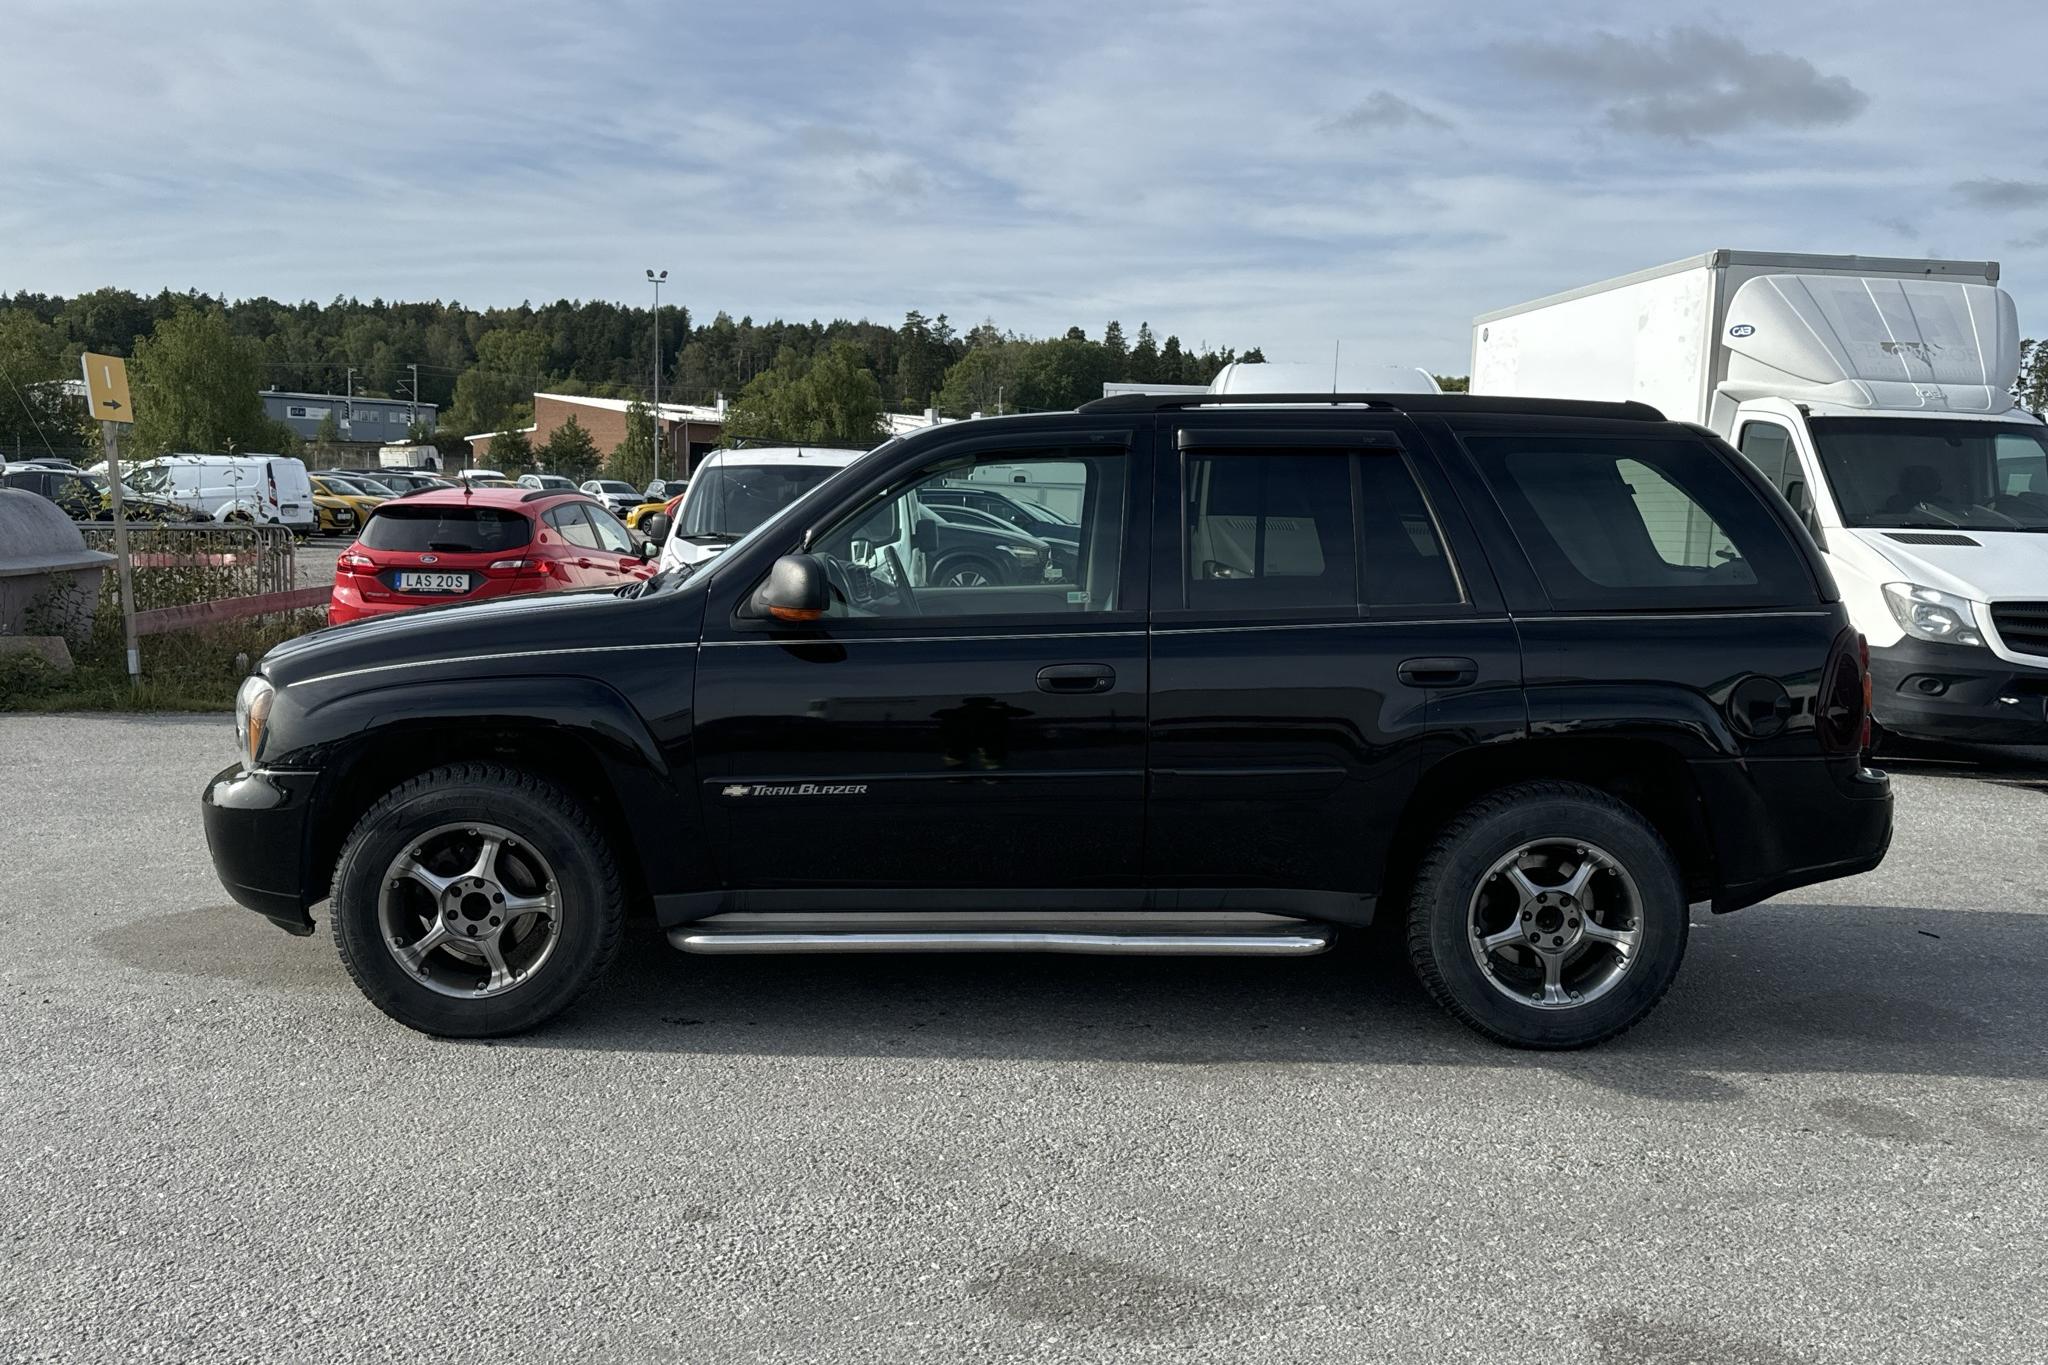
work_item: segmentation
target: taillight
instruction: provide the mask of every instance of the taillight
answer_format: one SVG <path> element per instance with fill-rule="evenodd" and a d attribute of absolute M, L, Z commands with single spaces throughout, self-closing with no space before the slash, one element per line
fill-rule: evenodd
<path fill-rule="evenodd" d="M 337 558 L 337 571 L 343 575 L 356 576 L 374 576 L 379 568 L 377 562 L 368 556 L 348 551 Z"/>
<path fill-rule="evenodd" d="M 1869 745 L 1871 693 L 1867 643 L 1861 634 L 1851 629 L 1840 633 L 1833 644 L 1815 705 L 1817 734 L 1823 750 L 1832 754 L 1859 753 Z"/>

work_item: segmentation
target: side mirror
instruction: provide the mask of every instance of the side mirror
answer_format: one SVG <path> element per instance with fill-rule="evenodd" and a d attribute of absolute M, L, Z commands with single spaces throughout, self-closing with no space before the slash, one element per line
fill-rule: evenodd
<path fill-rule="evenodd" d="M 642 519 L 641 526 L 642 533 L 650 540 L 658 544 L 664 541 L 670 532 L 670 519 L 665 513 L 655 512 Z"/>
<path fill-rule="evenodd" d="M 823 562 L 807 553 L 781 556 L 774 564 L 767 578 L 751 597 L 749 615 L 794 623 L 818 621 L 824 617 L 829 605 L 829 585 Z"/>
<path fill-rule="evenodd" d="M 660 545 L 652 540 L 642 540 L 637 547 L 638 558 L 643 562 L 654 560 L 660 552 Z"/>

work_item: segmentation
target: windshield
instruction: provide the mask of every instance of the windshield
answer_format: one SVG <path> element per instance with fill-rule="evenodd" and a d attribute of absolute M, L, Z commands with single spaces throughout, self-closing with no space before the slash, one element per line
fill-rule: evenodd
<path fill-rule="evenodd" d="M 360 542 L 365 548 L 398 552 L 485 553 L 513 549 L 526 545 L 530 537 L 530 521 L 518 512 L 491 507 L 451 505 L 427 505 L 393 502 L 380 505 L 365 523 Z"/>
<path fill-rule="evenodd" d="M 143 492 L 162 493 L 167 489 L 168 476 L 160 466 L 127 471 L 124 475 L 124 481 L 127 486 Z"/>
<path fill-rule="evenodd" d="M 838 472 L 841 466 L 818 463 L 767 465 L 722 464 L 699 472 L 683 509 L 680 535 L 735 540 L 751 531 Z"/>
<path fill-rule="evenodd" d="M 594 487 L 599 491 L 608 494 L 627 495 L 632 495 L 635 491 L 630 484 L 620 481 L 613 480 L 609 481 L 595 481 Z"/>
<path fill-rule="evenodd" d="M 348 480 L 331 476 L 320 476 L 318 483 L 330 494 L 345 496 L 366 496 L 365 489 Z"/>
<path fill-rule="evenodd" d="M 383 482 L 360 476 L 353 476 L 350 481 L 366 495 L 386 498 L 396 496 L 396 489 Z"/>
<path fill-rule="evenodd" d="M 2033 425 L 1906 418 L 1815 418 L 1810 423 L 1820 460 L 1847 527 L 1967 527 L 1982 530 L 2048 531 L 2048 428 Z"/>

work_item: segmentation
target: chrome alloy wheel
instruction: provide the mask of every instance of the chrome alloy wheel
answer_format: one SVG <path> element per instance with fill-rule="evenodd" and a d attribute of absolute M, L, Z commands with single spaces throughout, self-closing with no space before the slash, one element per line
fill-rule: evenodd
<path fill-rule="evenodd" d="M 414 839 L 386 868 L 378 895 L 378 927 L 386 948 L 412 978 L 437 993 L 464 999 L 492 998 L 519 987 L 549 959 L 561 934 L 560 888 L 545 858 L 509 830 L 489 824 L 463 823 L 439 826 Z"/>
<path fill-rule="evenodd" d="M 1469 902 L 1467 936 L 1471 951 L 1493 989 L 1521 1005 L 1556 1010 L 1577 1008 L 1600 998 L 1621 983 L 1639 957 L 1643 921 L 1641 896 L 1632 877 L 1613 855 L 1581 839 L 1557 838 L 1528 841 L 1497 860 L 1481 879 Z"/>

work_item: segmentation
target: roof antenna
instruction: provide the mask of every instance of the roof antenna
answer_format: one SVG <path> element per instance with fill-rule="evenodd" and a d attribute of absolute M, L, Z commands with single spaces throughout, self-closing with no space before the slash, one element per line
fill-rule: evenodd
<path fill-rule="evenodd" d="M 1341 355 L 1341 338 L 1335 341 L 1333 351 L 1333 362 L 1331 390 L 1334 395 L 1338 390 L 1339 363 Z"/>

